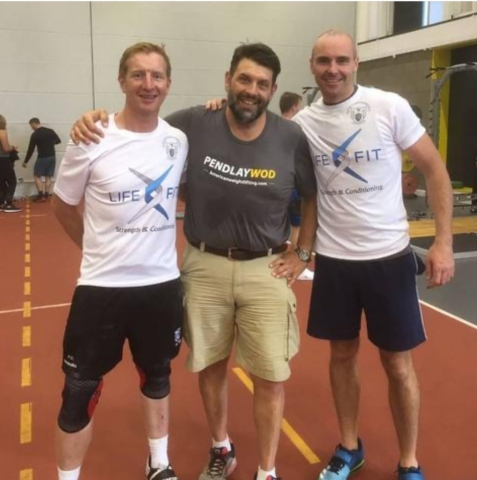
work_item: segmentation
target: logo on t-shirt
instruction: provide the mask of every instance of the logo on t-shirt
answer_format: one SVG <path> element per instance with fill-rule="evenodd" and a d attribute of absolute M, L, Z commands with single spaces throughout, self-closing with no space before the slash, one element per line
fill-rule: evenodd
<path fill-rule="evenodd" d="M 127 223 L 129 224 L 144 215 L 152 209 L 154 209 L 162 215 L 169 221 L 169 216 L 165 209 L 160 204 L 164 197 L 162 184 L 173 168 L 172 164 L 164 173 L 154 180 L 139 172 L 132 168 L 128 169 L 146 184 L 144 199 L 146 203 Z M 166 198 L 175 195 L 177 188 L 169 187 L 166 191 Z"/>
<path fill-rule="evenodd" d="M 166 137 L 163 142 L 163 146 L 166 153 L 167 157 L 169 161 L 175 160 L 177 156 L 180 149 L 181 145 L 180 141 L 177 138 L 173 137 Z"/>
<path fill-rule="evenodd" d="M 337 145 L 330 141 L 322 137 L 319 138 L 330 147 L 333 148 L 332 155 L 333 164 L 335 165 L 336 169 L 332 172 L 327 181 L 325 187 L 326 188 L 342 173 L 344 172 L 365 183 L 369 182 L 349 167 L 351 160 L 350 154 L 347 148 L 355 138 L 361 131 L 361 128 L 354 133 L 340 145 Z"/>
<path fill-rule="evenodd" d="M 348 108 L 347 112 L 351 119 L 354 124 L 361 124 L 365 122 L 370 108 L 368 104 L 364 102 L 359 102 L 352 105 Z"/>

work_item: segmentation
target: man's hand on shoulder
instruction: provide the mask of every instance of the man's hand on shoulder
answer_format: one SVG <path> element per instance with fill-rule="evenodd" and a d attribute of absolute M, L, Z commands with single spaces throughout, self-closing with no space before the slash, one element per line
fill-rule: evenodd
<path fill-rule="evenodd" d="M 227 101 L 226 99 L 222 98 L 214 98 L 214 99 L 207 101 L 205 108 L 208 110 L 216 111 L 221 109 L 226 105 Z"/>
<path fill-rule="evenodd" d="M 103 127 L 108 127 L 108 111 L 104 109 L 96 109 L 98 110 L 89 111 L 83 114 L 74 124 L 70 133 L 71 140 L 76 144 L 82 142 L 88 145 L 92 142 L 95 143 L 99 143 L 100 139 L 104 137 L 103 131 L 94 124 L 100 120 Z"/>

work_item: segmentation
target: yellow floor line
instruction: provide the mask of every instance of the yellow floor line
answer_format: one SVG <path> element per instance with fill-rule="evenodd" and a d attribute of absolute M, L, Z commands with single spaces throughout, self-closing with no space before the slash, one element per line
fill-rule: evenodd
<path fill-rule="evenodd" d="M 29 252 L 30 250 L 30 243 L 25 243 L 25 252 Z"/>
<path fill-rule="evenodd" d="M 30 235 L 31 234 L 27 233 L 25 235 L 25 240 L 26 242 L 30 242 Z"/>
<path fill-rule="evenodd" d="M 31 327 L 29 326 L 24 326 L 22 329 L 22 346 L 25 347 L 30 347 L 31 345 Z"/>
<path fill-rule="evenodd" d="M 23 305 L 23 316 L 24 318 L 31 317 L 31 302 L 27 301 L 25 301 Z"/>
<path fill-rule="evenodd" d="M 25 262 L 26 264 L 30 263 L 31 259 L 31 257 L 29 253 L 27 254 L 25 254 Z"/>
<path fill-rule="evenodd" d="M 30 232 L 30 228 L 28 225 L 25 229 L 25 232 L 28 233 Z"/>
<path fill-rule="evenodd" d="M 26 226 L 29 227 L 30 225 L 30 219 L 26 219 L 25 222 Z"/>
<path fill-rule="evenodd" d="M 284 433 L 307 460 L 311 464 L 315 464 L 320 463 L 320 459 L 310 448 L 302 438 L 293 428 L 286 419 L 283 419 L 281 428 Z M 253 384 L 251 380 L 241 368 L 234 368 L 233 371 L 246 387 L 249 391 L 253 393 Z"/>
<path fill-rule="evenodd" d="M 25 266 L 24 274 L 25 278 L 30 278 L 31 274 L 31 270 L 30 266 Z"/>
<path fill-rule="evenodd" d="M 25 403 L 20 405 L 20 443 L 22 444 L 31 443 L 32 439 L 32 403 Z"/>
<path fill-rule="evenodd" d="M 25 282 L 24 285 L 24 295 L 30 295 L 31 293 L 31 283 L 29 282 Z"/>
<path fill-rule="evenodd" d="M 24 469 L 26 470 L 21 470 L 20 473 L 19 480 L 33 480 L 33 470 L 31 469 Z"/>
<path fill-rule="evenodd" d="M 24 358 L 22 360 L 21 387 L 26 387 L 31 386 L 32 382 L 32 362 L 31 358 Z"/>

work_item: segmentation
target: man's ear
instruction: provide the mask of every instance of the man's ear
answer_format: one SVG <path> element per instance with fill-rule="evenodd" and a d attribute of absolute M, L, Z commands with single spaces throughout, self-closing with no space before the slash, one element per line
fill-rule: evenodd
<path fill-rule="evenodd" d="M 123 85 L 124 85 L 125 79 L 122 75 L 119 75 L 118 78 L 118 82 L 123 93 L 125 93 Z"/>
<path fill-rule="evenodd" d="M 227 92 L 229 91 L 231 82 L 232 76 L 228 70 L 225 74 L 224 83 L 225 81 L 225 91 Z"/>

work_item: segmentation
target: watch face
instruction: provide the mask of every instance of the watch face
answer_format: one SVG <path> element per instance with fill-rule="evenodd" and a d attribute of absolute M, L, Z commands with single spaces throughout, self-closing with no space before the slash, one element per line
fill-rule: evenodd
<path fill-rule="evenodd" d="M 311 257 L 311 253 L 309 251 L 302 249 L 299 247 L 297 247 L 296 250 L 298 256 L 301 261 L 307 262 L 309 261 Z"/>

